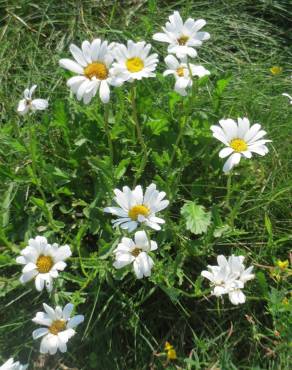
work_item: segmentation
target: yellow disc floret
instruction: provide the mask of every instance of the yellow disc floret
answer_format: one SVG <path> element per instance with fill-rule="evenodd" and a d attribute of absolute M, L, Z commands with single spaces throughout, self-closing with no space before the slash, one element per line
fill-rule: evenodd
<path fill-rule="evenodd" d="M 37 260 L 36 264 L 37 268 L 40 273 L 48 273 L 51 269 L 53 265 L 53 261 L 52 257 L 48 256 L 40 255 Z"/>
<path fill-rule="evenodd" d="M 132 57 L 134 58 L 127 59 L 126 64 L 127 69 L 131 72 L 133 73 L 141 71 L 144 67 L 144 63 L 142 59 L 138 57 Z"/>
<path fill-rule="evenodd" d="M 234 149 L 235 152 L 242 152 L 247 150 L 248 149 L 248 145 L 247 144 L 244 140 L 239 138 L 236 138 L 232 140 L 231 139 L 230 146 L 233 150 Z"/>
<path fill-rule="evenodd" d="M 49 332 L 55 335 L 56 335 L 60 332 L 65 330 L 66 328 L 66 322 L 63 320 L 54 320 L 49 328 Z"/>
<path fill-rule="evenodd" d="M 139 215 L 148 216 L 150 211 L 149 208 L 144 205 L 135 205 L 137 206 L 133 206 L 128 212 L 128 215 L 131 219 L 135 221 L 137 220 Z"/>
<path fill-rule="evenodd" d="M 183 67 L 179 67 L 178 69 L 177 67 L 176 73 L 177 71 L 177 75 L 180 77 L 183 77 L 184 75 L 184 68 Z"/>
<path fill-rule="evenodd" d="M 177 40 L 178 44 L 181 45 L 185 45 L 189 39 L 189 38 L 190 37 L 184 35 L 180 36 Z"/>
<path fill-rule="evenodd" d="M 135 257 L 136 257 L 141 253 L 141 249 L 137 247 L 136 247 L 132 250 L 131 254 Z"/>
<path fill-rule="evenodd" d="M 94 62 L 90 64 L 85 68 L 84 69 L 84 74 L 87 78 L 91 79 L 94 77 L 95 77 L 100 80 L 103 80 L 107 78 L 108 76 L 108 69 L 106 65 L 102 62 Z"/>

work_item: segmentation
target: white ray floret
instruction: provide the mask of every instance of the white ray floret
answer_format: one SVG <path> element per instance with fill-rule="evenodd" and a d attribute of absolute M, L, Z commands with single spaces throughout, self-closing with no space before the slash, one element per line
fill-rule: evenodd
<path fill-rule="evenodd" d="M 17 257 L 16 262 L 20 264 L 24 265 L 20 279 L 20 281 L 24 284 L 31 280 L 35 279 L 35 286 L 38 291 L 42 291 L 45 285 L 49 293 L 53 287 L 53 279 L 58 277 L 59 271 L 63 271 L 66 266 L 65 260 L 71 256 L 71 251 L 69 245 L 59 246 L 57 243 L 49 244 L 46 238 L 38 235 L 35 239 L 29 239 L 28 246 L 21 251 L 21 256 Z"/>
<path fill-rule="evenodd" d="M 236 305 L 244 303 L 247 300 L 242 290 L 244 287 L 246 282 L 254 278 L 254 274 L 252 274 L 253 266 L 246 269 L 243 263 L 245 258 L 242 256 L 236 256 L 232 255 L 227 259 L 222 255 L 218 255 L 217 260 L 218 266 L 208 266 L 208 270 L 202 271 L 201 275 L 206 278 L 211 282 L 212 290 L 212 294 L 218 297 L 223 295 L 227 293 L 232 304 Z"/>
<path fill-rule="evenodd" d="M 172 74 L 175 78 L 176 82 L 175 83 L 174 90 L 178 93 L 183 96 L 187 95 L 186 89 L 192 86 L 193 82 L 192 81 L 192 76 L 195 76 L 199 78 L 203 77 L 210 74 L 210 72 L 202 66 L 189 63 L 188 66 L 187 61 L 184 57 L 180 62 L 174 55 L 169 55 L 165 58 L 165 62 L 168 68 L 163 74 L 165 76 Z"/>
<path fill-rule="evenodd" d="M 292 96 L 291 96 L 287 93 L 282 93 L 282 96 L 284 96 L 288 98 L 289 99 L 289 103 L 292 105 Z"/>
<path fill-rule="evenodd" d="M 20 362 L 18 361 L 16 362 L 15 363 L 13 358 L 11 358 L 5 362 L 1 367 L 0 365 L 0 370 L 26 370 L 28 368 L 28 364 L 24 365 L 20 364 Z"/>
<path fill-rule="evenodd" d="M 144 277 L 149 277 L 151 274 L 151 270 L 154 264 L 153 260 L 148 254 L 148 252 L 153 251 L 157 249 L 157 242 L 150 240 L 148 240 L 146 232 L 143 230 L 141 231 L 137 231 L 134 236 L 134 240 L 126 237 L 123 237 L 117 248 L 112 252 L 115 254 L 115 258 L 114 267 L 118 269 L 122 268 L 127 265 L 132 264 L 137 278 L 140 279 Z"/>
<path fill-rule="evenodd" d="M 119 207 L 106 207 L 104 211 L 120 217 L 112 222 L 114 226 L 119 226 L 123 229 L 126 229 L 130 232 L 136 229 L 140 223 L 159 231 L 161 228 L 159 224 L 163 224 L 165 221 L 161 218 L 157 217 L 156 214 L 167 207 L 169 205 L 169 201 L 164 199 L 166 193 L 157 191 L 155 184 L 151 184 L 146 188 L 145 195 L 140 184 L 133 190 L 126 186 L 124 186 L 122 191 L 118 189 L 114 190 L 115 195 L 114 199 L 118 206 Z"/>
<path fill-rule="evenodd" d="M 115 86 L 120 86 L 123 82 L 117 74 L 113 74 L 111 70 L 113 60 L 112 51 L 112 45 L 108 45 L 108 41 L 101 41 L 101 39 L 94 39 L 91 43 L 85 40 L 82 44 L 81 49 L 72 43 L 70 46 L 70 51 L 75 60 L 67 59 L 61 59 L 59 62 L 60 66 L 78 75 L 72 77 L 67 81 L 67 85 L 76 96 L 79 101 L 83 99 L 83 103 L 88 104 L 98 91 L 100 98 L 103 103 L 108 103 L 110 98 L 110 85 Z"/>
<path fill-rule="evenodd" d="M 78 315 L 70 317 L 74 307 L 73 304 L 68 304 L 62 309 L 59 305 L 54 309 L 46 304 L 44 303 L 43 305 L 45 312 L 37 312 L 36 316 L 32 320 L 33 322 L 42 326 L 42 327 L 33 331 L 32 335 L 34 340 L 42 337 L 40 348 L 40 353 L 44 354 L 48 353 L 52 355 L 56 354 L 57 350 L 63 353 L 67 351 L 67 343 L 71 337 L 73 337 L 77 332 L 73 329 L 85 320 L 83 315 Z"/>
<path fill-rule="evenodd" d="M 151 45 L 146 43 L 145 41 L 136 42 L 136 43 L 131 40 L 127 40 L 127 46 L 121 44 L 117 44 L 113 49 L 113 54 L 115 58 L 116 62 L 113 63 L 113 73 L 118 75 L 125 81 L 141 80 L 142 78 L 155 77 L 155 71 L 158 61 L 158 54 L 150 54 Z"/>
<path fill-rule="evenodd" d="M 204 19 L 195 20 L 189 17 L 184 23 L 178 11 L 175 11 L 169 18 L 169 22 L 166 23 L 165 27 L 162 27 L 164 33 L 157 33 L 153 35 L 153 39 L 157 41 L 164 42 L 169 44 L 168 49 L 168 53 L 172 54 L 176 54 L 177 58 L 182 58 L 187 56 L 192 57 L 196 57 L 197 53 L 196 48 L 200 47 L 202 43 L 210 38 L 210 34 L 206 32 L 199 31 L 205 26 L 206 22 Z"/>
<path fill-rule="evenodd" d="M 37 87 L 37 85 L 33 85 L 30 89 L 26 88 L 23 93 L 23 99 L 20 100 L 18 104 L 17 111 L 20 115 L 24 115 L 28 113 L 29 112 L 34 112 L 38 110 L 44 110 L 48 108 L 48 100 L 46 99 L 42 99 L 36 98 L 38 99 L 33 99 L 32 96 Z"/>
<path fill-rule="evenodd" d="M 250 121 L 246 118 L 238 118 L 237 122 L 232 119 L 223 119 L 219 121 L 220 126 L 214 125 L 211 128 L 214 137 L 227 146 L 219 152 L 220 158 L 225 158 L 229 156 L 223 167 L 223 171 L 226 173 L 230 171 L 233 167 L 239 163 L 241 158 L 251 158 L 253 153 L 263 156 L 268 153 L 268 149 L 265 144 L 272 141 L 263 138 L 267 132 L 261 129 L 261 125 L 257 123 L 250 126 Z"/>

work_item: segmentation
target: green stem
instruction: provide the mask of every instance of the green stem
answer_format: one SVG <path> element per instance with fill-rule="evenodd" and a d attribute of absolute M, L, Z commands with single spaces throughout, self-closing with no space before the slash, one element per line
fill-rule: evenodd
<path fill-rule="evenodd" d="M 232 188 L 231 177 L 232 177 L 231 173 L 232 172 L 228 173 L 227 181 L 227 185 L 226 202 L 226 207 L 229 209 L 231 209 L 230 203 L 230 199 Z"/>
<path fill-rule="evenodd" d="M 220 299 L 221 298 L 217 297 L 217 312 L 219 317 L 221 317 L 220 303 Z"/>
<path fill-rule="evenodd" d="M 110 134 L 109 125 L 109 104 L 106 104 L 105 106 L 104 113 L 104 117 L 105 129 L 107 137 L 110 154 L 111 160 L 112 165 L 114 162 L 114 155 L 113 146 Z"/>
<path fill-rule="evenodd" d="M 174 160 L 175 158 L 176 152 L 179 146 L 181 140 L 183 136 L 185 129 L 185 127 L 187 119 L 186 115 L 183 115 L 180 121 L 180 128 L 179 133 L 176 140 L 172 153 L 169 164 L 169 168 L 171 168 Z M 182 100 L 182 102 L 182 111 L 184 110 L 183 108 L 184 104 Z"/>
<path fill-rule="evenodd" d="M 29 140 L 29 147 L 28 149 L 30 153 L 32 163 L 32 167 L 33 181 L 37 188 L 37 189 L 41 196 L 43 201 L 44 205 L 45 212 L 49 223 L 53 230 L 56 230 L 51 212 L 48 207 L 46 198 L 45 194 L 42 189 L 39 180 L 37 166 L 37 162 L 35 150 L 35 141 L 36 143 L 34 129 L 31 123 L 32 122 L 28 122 Z"/>
<path fill-rule="evenodd" d="M 141 127 L 140 127 L 138 118 L 136 102 L 136 88 L 134 84 L 132 84 L 131 97 L 132 112 L 133 116 L 133 120 L 134 120 L 137 132 L 137 136 L 143 152 L 143 156 L 141 161 L 140 166 L 135 176 L 134 182 L 134 186 L 136 185 L 137 181 L 140 177 L 146 165 L 147 161 L 147 155 L 148 157 L 147 151 L 147 147 L 143 138 Z"/>
<path fill-rule="evenodd" d="M 151 250 L 151 238 L 149 232 L 146 228 L 147 227 L 143 227 L 144 230 L 146 234 L 148 242 L 149 250 Z"/>

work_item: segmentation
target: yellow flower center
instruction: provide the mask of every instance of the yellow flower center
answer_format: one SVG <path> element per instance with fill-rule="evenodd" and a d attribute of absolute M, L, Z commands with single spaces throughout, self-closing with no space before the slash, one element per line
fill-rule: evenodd
<path fill-rule="evenodd" d="M 144 67 L 144 63 L 142 59 L 138 57 L 134 57 L 129 59 L 126 61 L 126 66 L 129 71 L 133 73 L 141 71 Z"/>
<path fill-rule="evenodd" d="M 63 320 L 54 320 L 49 328 L 49 332 L 55 335 L 56 335 L 60 332 L 65 330 L 66 326 L 66 322 Z"/>
<path fill-rule="evenodd" d="M 180 36 L 177 40 L 178 44 L 181 45 L 185 45 L 189 39 L 189 38 L 190 37 L 184 35 Z"/>
<path fill-rule="evenodd" d="M 131 219 L 136 221 L 139 215 L 148 216 L 150 211 L 149 208 L 143 205 L 135 205 L 137 206 L 133 206 L 129 211 L 128 214 Z"/>
<path fill-rule="evenodd" d="M 236 152 L 241 152 L 246 151 L 248 147 L 246 142 L 242 139 L 238 138 L 234 138 L 230 143 L 230 147 Z"/>
<path fill-rule="evenodd" d="M 46 273 L 50 271 L 53 265 L 53 261 L 52 257 L 48 256 L 40 255 L 37 260 L 36 264 L 37 268 L 40 273 Z"/>
<path fill-rule="evenodd" d="M 132 251 L 131 254 L 135 257 L 136 257 L 141 253 L 141 249 L 139 247 L 135 247 Z"/>
<path fill-rule="evenodd" d="M 91 79 L 94 77 L 95 77 L 100 80 L 103 80 L 107 78 L 108 76 L 108 71 L 107 67 L 104 63 L 100 62 L 94 62 L 90 64 L 85 68 L 84 69 L 84 74 L 87 78 Z"/>
<path fill-rule="evenodd" d="M 176 73 L 177 71 L 177 75 L 180 77 L 183 77 L 184 75 L 184 68 L 183 67 L 179 67 L 178 69 L 177 67 Z"/>

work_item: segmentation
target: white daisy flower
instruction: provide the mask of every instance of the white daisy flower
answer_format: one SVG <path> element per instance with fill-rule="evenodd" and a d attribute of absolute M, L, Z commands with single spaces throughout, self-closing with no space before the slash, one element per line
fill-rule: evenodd
<path fill-rule="evenodd" d="M 38 110 L 43 110 L 47 109 L 48 105 L 48 100 L 44 99 L 33 99 L 32 96 L 37 86 L 38 85 L 33 85 L 30 89 L 26 88 L 23 94 L 24 98 L 20 100 L 18 104 L 17 111 L 20 115 L 24 115 L 28 113 L 29 111 L 34 112 Z"/>
<path fill-rule="evenodd" d="M 113 49 L 113 54 L 116 60 L 113 64 L 113 73 L 118 75 L 125 81 L 141 80 L 142 78 L 155 77 L 155 73 L 152 73 L 155 71 L 158 61 L 158 54 L 149 54 L 152 45 L 146 43 L 145 41 L 138 42 L 136 43 L 131 40 L 127 40 L 127 46 L 121 44 L 117 44 Z"/>
<path fill-rule="evenodd" d="M 113 265 L 117 269 L 123 268 L 125 266 L 133 263 L 133 267 L 137 278 L 140 279 L 144 277 L 149 277 L 151 274 L 151 270 L 154 264 L 153 260 L 147 253 L 157 249 L 157 242 L 150 240 L 148 240 L 146 232 L 144 231 L 138 231 L 135 233 L 134 240 L 126 237 L 123 237 L 117 248 L 113 252 L 115 255 L 115 261 Z"/>
<path fill-rule="evenodd" d="M 246 282 L 254 278 L 254 273 L 252 275 L 253 265 L 246 269 L 243 263 L 245 257 L 241 256 L 236 256 L 232 255 L 227 259 L 222 255 L 218 255 L 217 260 L 218 266 L 208 266 L 208 271 L 206 270 L 202 271 L 201 275 L 206 278 L 211 282 L 211 286 L 213 287 L 212 294 L 218 297 L 223 295 L 227 293 L 232 304 L 236 305 L 244 303 L 247 299 L 241 289 L 243 289 Z"/>
<path fill-rule="evenodd" d="M 1 367 L 0 365 L 0 370 L 26 370 L 28 366 L 28 364 L 26 365 L 21 365 L 19 361 L 15 362 L 14 362 L 13 358 L 11 358 L 5 362 Z"/>
<path fill-rule="evenodd" d="M 174 90 L 178 93 L 183 96 L 187 95 L 186 89 L 192 86 L 192 76 L 196 76 L 200 78 L 211 73 L 202 66 L 191 64 L 187 65 L 187 61 L 185 58 L 179 62 L 173 55 L 169 55 L 165 58 L 165 62 L 168 68 L 163 74 L 165 76 L 172 74 L 174 75 L 176 81 L 175 83 Z M 191 75 L 190 73 L 191 70 Z"/>
<path fill-rule="evenodd" d="M 204 19 L 195 20 L 189 17 L 184 23 L 178 11 L 175 11 L 169 18 L 169 22 L 166 23 L 165 27 L 162 27 L 164 33 L 157 33 L 153 35 L 153 40 L 164 42 L 169 44 L 168 49 L 168 53 L 172 54 L 176 54 L 177 58 L 182 58 L 187 56 L 191 57 L 195 57 L 197 54 L 196 48 L 202 45 L 202 43 L 210 38 L 210 34 L 206 32 L 198 32 L 201 28 L 205 26 L 206 22 Z"/>
<path fill-rule="evenodd" d="M 140 185 L 136 186 L 134 190 L 131 190 L 128 186 L 123 187 L 123 192 L 118 189 L 113 190 L 116 196 L 114 200 L 120 207 L 107 207 L 103 210 L 108 213 L 115 215 L 120 217 L 112 222 L 114 226 L 121 226 L 122 229 L 126 229 L 130 232 L 136 229 L 140 223 L 142 223 L 156 230 L 160 230 L 161 228 L 159 224 L 163 224 L 165 222 L 163 219 L 156 217 L 156 213 L 166 208 L 169 204 L 169 200 L 163 200 L 166 194 L 165 192 L 159 192 L 156 188 L 156 184 L 151 184 L 146 188 L 145 195 L 143 195 L 143 191 Z"/>
<path fill-rule="evenodd" d="M 253 152 L 262 156 L 268 154 L 268 149 L 265 144 L 272 141 L 270 140 L 263 139 L 267 132 L 261 129 L 261 125 L 257 123 L 250 126 L 250 121 L 246 118 L 238 118 L 238 123 L 232 119 L 223 119 L 219 121 L 220 126 L 210 126 L 214 137 L 227 146 L 219 152 L 219 157 L 224 158 L 230 155 L 223 168 L 224 173 L 228 172 L 236 165 L 240 162 L 241 157 L 247 158 L 251 158 Z"/>
<path fill-rule="evenodd" d="M 81 49 L 72 43 L 70 46 L 70 51 L 75 60 L 67 59 L 61 59 L 59 62 L 60 66 L 68 70 L 77 74 L 77 76 L 72 77 L 67 81 L 67 85 L 76 96 L 79 101 L 83 99 L 84 104 L 88 104 L 96 94 L 99 89 L 100 100 L 104 103 L 108 103 L 110 98 L 110 85 L 115 86 L 120 86 L 123 82 L 116 73 L 112 74 L 111 69 L 113 58 L 111 51 L 113 46 L 108 44 L 107 40 L 102 42 L 100 39 L 94 39 L 91 44 L 89 41 L 83 41 Z"/>
<path fill-rule="evenodd" d="M 292 104 L 292 96 L 290 96 L 290 95 L 286 93 L 282 93 L 282 96 L 284 96 L 288 98 L 289 99 L 289 103 Z"/>
<path fill-rule="evenodd" d="M 28 246 L 21 251 L 21 256 L 17 257 L 16 262 L 26 266 L 24 266 L 20 280 L 23 284 L 35 278 L 35 286 L 38 291 L 42 291 L 45 284 L 47 289 L 50 293 L 53 287 L 53 279 L 58 277 L 58 271 L 63 271 L 66 266 L 65 260 L 72 255 L 69 245 L 60 246 L 56 243 L 48 244 L 47 239 L 41 236 L 38 236 L 34 239 L 29 239 Z"/>
<path fill-rule="evenodd" d="M 47 353 L 54 355 L 58 349 L 63 353 L 67 351 L 67 341 L 77 333 L 74 328 L 84 321 L 84 315 L 71 316 L 74 307 L 73 304 L 68 303 L 63 309 L 59 306 L 54 309 L 43 302 L 43 305 L 45 312 L 37 312 L 36 316 L 32 320 L 33 322 L 43 326 L 40 328 L 33 331 L 32 335 L 34 340 L 42 337 L 40 348 L 40 353 L 46 354 Z"/>

